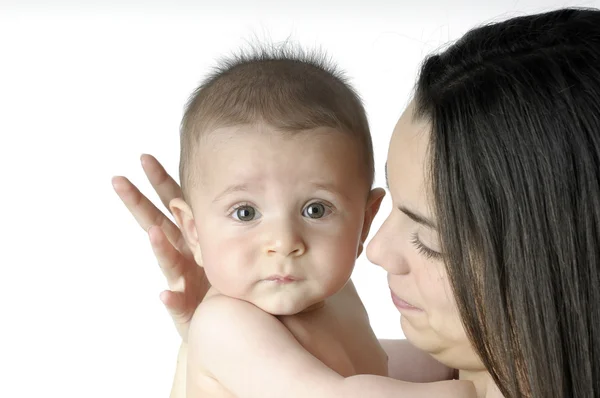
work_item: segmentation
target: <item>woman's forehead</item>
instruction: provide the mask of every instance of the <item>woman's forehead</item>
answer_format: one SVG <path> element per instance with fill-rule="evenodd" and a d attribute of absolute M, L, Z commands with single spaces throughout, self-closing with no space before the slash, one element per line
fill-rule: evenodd
<path fill-rule="evenodd" d="M 429 214 L 428 195 L 426 180 L 428 165 L 427 155 L 429 142 L 430 126 L 427 122 L 414 119 L 410 104 L 398 122 L 394 130 L 391 141 L 386 166 L 386 174 L 388 186 L 393 196 L 394 200 L 423 214 Z"/>

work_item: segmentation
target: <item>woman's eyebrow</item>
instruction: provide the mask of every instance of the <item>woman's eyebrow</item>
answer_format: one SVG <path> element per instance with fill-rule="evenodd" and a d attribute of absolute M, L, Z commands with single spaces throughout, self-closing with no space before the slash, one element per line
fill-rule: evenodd
<path fill-rule="evenodd" d="M 384 173 L 385 175 L 386 188 L 389 190 L 388 174 L 387 169 L 387 160 L 385 163 Z"/>
<path fill-rule="evenodd" d="M 409 209 L 404 206 L 398 206 L 398 210 L 402 212 L 415 222 L 423 225 L 431 229 L 437 229 L 437 228 L 434 222 L 428 218 L 416 212 Z M 387 169 L 387 160 L 385 166 L 385 174 L 386 186 L 389 191 L 389 185 Z"/>
<path fill-rule="evenodd" d="M 422 215 L 419 214 L 403 206 L 398 206 L 398 209 L 410 218 L 410 219 L 431 229 L 437 229 L 435 223 L 431 220 Z"/>

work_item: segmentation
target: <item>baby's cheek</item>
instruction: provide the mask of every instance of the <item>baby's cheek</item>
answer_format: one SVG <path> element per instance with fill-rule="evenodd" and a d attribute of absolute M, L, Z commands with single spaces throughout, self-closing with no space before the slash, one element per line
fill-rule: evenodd
<path fill-rule="evenodd" d="M 356 243 L 349 242 L 346 240 L 342 239 L 327 242 L 323 241 L 316 249 L 313 258 L 320 263 L 315 265 L 319 271 L 320 277 L 324 284 L 324 288 L 330 293 L 334 293 L 344 285 L 350 277 L 354 267 L 356 259 Z"/>
<path fill-rule="evenodd" d="M 211 251 L 210 256 L 214 263 L 216 270 L 226 281 L 231 287 L 238 290 L 243 289 L 254 272 L 257 267 L 257 262 L 255 250 L 253 248 L 252 242 L 246 239 L 240 239 L 231 238 L 227 239 L 221 239 L 219 243 L 214 245 Z"/>
<path fill-rule="evenodd" d="M 224 249 L 221 245 L 216 242 L 206 242 L 202 248 L 202 255 L 204 267 L 207 276 L 212 284 L 216 284 L 222 278 L 226 277 L 227 271 L 227 264 L 231 264 L 230 257 L 231 253 Z"/>
<path fill-rule="evenodd" d="M 226 273 L 221 265 L 221 261 L 225 259 L 214 255 L 214 252 L 210 251 L 204 251 L 203 254 L 204 269 L 207 277 L 212 286 L 213 286 L 219 290 L 221 290 L 220 286 L 222 282 L 226 277 Z"/>

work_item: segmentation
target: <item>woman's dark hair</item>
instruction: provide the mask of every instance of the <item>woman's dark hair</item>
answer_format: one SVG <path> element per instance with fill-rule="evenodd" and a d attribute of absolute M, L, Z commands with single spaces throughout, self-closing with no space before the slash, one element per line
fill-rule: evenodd
<path fill-rule="evenodd" d="M 466 331 L 479 356 L 506 397 L 599 397 L 600 390 L 600 11 L 589 9 L 563 9 L 541 14 L 514 18 L 474 29 L 440 54 L 429 57 L 423 65 L 416 88 L 414 117 L 431 122 L 430 174 L 434 203 L 446 265 Z"/>

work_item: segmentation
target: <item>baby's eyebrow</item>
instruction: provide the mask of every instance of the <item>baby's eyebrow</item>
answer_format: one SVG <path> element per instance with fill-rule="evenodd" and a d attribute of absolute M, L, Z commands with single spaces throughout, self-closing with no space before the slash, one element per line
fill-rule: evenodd
<path fill-rule="evenodd" d="M 328 182 L 310 182 L 310 183 L 315 189 L 326 191 L 334 195 L 339 196 L 346 200 L 350 200 L 350 199 L 345 192 L 336 185 L 332 183 Z"/>
<path fill-rule="evenodd" d="M 239 192 L 245 192 L 249 191 L 249 187 L 248 184 L 243 183 L 245 184 L 237 184 L 231 185 L 229 186 L 218 195 L 217 195 L 213 201 L 213 202 L 217 202 L 224 198 L 226 196 L 232 193 Z"/>
<path fill-rule="evenodd" d="M 213 199 L 213 202 L 218 202 L 227 196 L 233 193 L 242 192 L 249 192 L 250 190 L 261 189 L 259 184 L 258 188 L 255 184 L 241 183 L 239 184 L 232 184 L 227 187 Z M 346 199 L 348 199 L 347 195 L 339 189 L 339 187 L 332 183 L 324 181 L 312 181 L 308 183 L 315 189 L 326 191 L 332 194 L 341 196 Z"/>
<path fill-rule="evenodd" d="M 339 190 L 335 185 L 330 183 L 316 182 L 311 182 L 311 183 L 315 188 L 327 191 L 334 192 L 338 192 Z"/>

